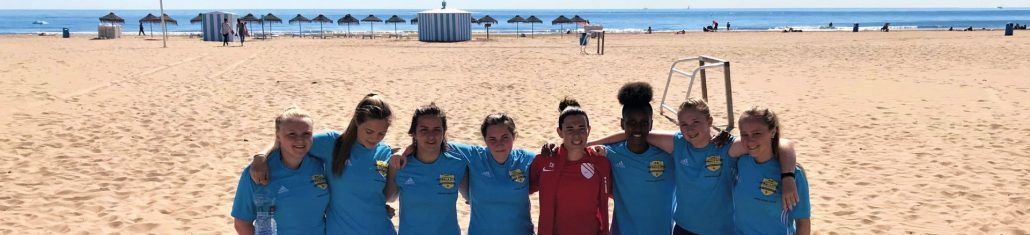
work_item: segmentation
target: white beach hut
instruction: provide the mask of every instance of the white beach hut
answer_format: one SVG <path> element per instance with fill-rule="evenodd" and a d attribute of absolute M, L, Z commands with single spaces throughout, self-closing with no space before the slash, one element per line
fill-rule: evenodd
<path fill-rule="evenodd" d="M 417 13 L 418 30 L 419 40 L 426 42 L 458 42 L 471 40 L 471 13 L 456 9 L 446 9 L 446 3 L 444 3 L 444 7 L 440 9 L 432 9 Z"/>
<path fill-rule="evenodd" d="M 203 41 L 219 41 L 219 42 L 223 40 L 221 32 L 222 28 L 222 23 L 226 18 L 234 28 L 235 27 L 238 15 L 233 13 L 227 12 L 211 12 L 207 13 L 203 13 L 202 22 Z M 228 41 L 234 41 L 234 37 L 230 37 Z"/>

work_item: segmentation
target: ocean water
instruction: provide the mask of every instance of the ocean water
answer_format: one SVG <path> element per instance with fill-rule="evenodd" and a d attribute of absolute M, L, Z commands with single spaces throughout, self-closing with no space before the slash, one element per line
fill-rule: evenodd
<path fill-rule="evenodd" d="M 863 30 L 877 29 L 887 21 L 896 29 L 945 29 L 949 27 L 962 28 L 1003 28 L 1006 23 L 1030 24 L 1030 8 L 1003 9 L 986 8 L 982 9 L 630 9 L 590 10 L 561 9 L 547 10 L 469 10 L 476 19 L 488 14 L 500 22 L 490 28 L 491 33 L 515 33 L 516 24 L 505 22 L 517 14 L 525 18 L 535 14 L 544 24 L 519 24 L 517 29 L 526 34 L 531 27 L 537 32 L 558 32 L 562 28 L 567 29 L 576 25 L 551 25 L 551 21 L 559 15 L 570 17 L 578 15 L 596 24 L 601 24 L 608 30 L 618 32 L 632 32 L 645 30 L 649 27 L 657 31 L 699 31 L 714 20 L 718 21 L 722 30 L 728 22 L 736 30 L 776 30 L 788 27 L 810 30 L 850 30 L 853 23 L 859 23 Z M 95 33 L 100 17 L 111 11 L 126 19 L 125 31 L 132 34 L 139 30 L 138 20 L 149 13 L 158 14 L 156 10 L 0 10 L 0 34 L 13 34 L 47 32 L 59 32 L 65 27 L 76 33 Z M 251 9 L 221 10 L 244 15 L 251 13 L 259 16 L 270 12 L 284 20 L 283 24 L 274 24 L 265 30 L 280 32 L 297 32 L 298 25 L 287 24 L 288 20 L 299 14 L 311 19 L 322 13 L 335 21 L 346 14 L 351 14 L 360 19 L 371 13 L 384 20 L 395 14 L 409 21 L 422 9 L 329 9 L 325 10 Z M 196 32 L 200 30 L 200 24 L 192 24 L 188 21 L 199 13 L 215 11 L 210 9 L 193 10 L 166 10 L 167 14 L 178 21 L 178 25 L 169 25 L 169 32 Z M 394 24 L 380 23 L 363 23 L 351 26 L 352 32 L 368 31 L 372 28 L 377 31 L 394 31 Z M 395 25 L 398 31 L 417 31 L 417 25 L 405 23 Z M 346 31 L 346 26 L 334 24 L 321 25 L 327 31 Z M 319 23 L 307 23 L 302 26 L 305 32 L 319 31 Z M 474 25 L 473 31 L 485 31 L 484 25 Z M 260 25 L 254 23 L 251 32 L 260 32 Z M 161 26 L 154 24 L 152 30 L 159 31 Z M 36 21 L 45 21 L 49 24 L 32 24 Z M 825 27 L 832 22 L 837 29 Z M 145 25 L 149 32 L 151 25 Z"/>

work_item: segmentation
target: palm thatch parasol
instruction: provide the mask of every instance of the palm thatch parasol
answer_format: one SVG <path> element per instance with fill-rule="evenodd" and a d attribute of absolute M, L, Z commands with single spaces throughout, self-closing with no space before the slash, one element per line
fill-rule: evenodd
<path fill-rule="evenodd" d="M 110 13 L 106 15 L 99 18 L 99 19 L 101 23 L 118 24 L 124 24 L 124 19 L 116 15 L 112 12 L 110 12 Z"/>
<path fill-rule="evenodd" d="M 413 17 L 410 21 L 410 24 L 417 24 L 418 22 L 418 17 L 417 16 Z"/>
<path fill-rule="evenodd" d="M 361 22 L 383 22 L 381 19 L 371 14 L 369 16 L 361 20 Z M 369 24 L 370 26 L 370 30 L 373 37 L 374 39 L 374 24 Z"/>
<path fill-rule="evenodd" d="M 260 19 L 256 17 L 252 14 L 248 14 L 243 17 L 238 20 L 240 20 L 244 22 L 261 22 L 261 19 Z M 248 32 L 251 31 L 250 25 L 248 23 Z"/>
<path fill-rule="evenodd" d="M 531 16 L 527 18 L 525 22 L 531 24 L 531 36 L 532 38 L 535 33 L 534 24 L 537 23 L 543 23 L 540 19 L 532 15 Z"/>
<path fill-rule="evenodd" d="M 346 14 L 344 17 L 340 18 L 337 22 L 340 26 L 346 24 L 347 26 L 347 33 L 349 37 L 351 34 L 350 25 L 353 24 L 360 24 L 360 21 L 354 17 L 350 14 Z"/>
<path fill-rule="evenodd" d="M 584 19 L 577 15 L 573 15 L 575 16 L 569 20 L 576 25 L 576 30 L 578 33 L 578 28 L 581 23 L 589 24 L 589 21 Z"/>
<path fill-rule="evenodd" d="M 395 27 L 395 35 L 399 35 L 397 33 L 397 23 L 403 23 L 407 22 L 406 20 L 396 15 L 393 15 L 393 16 L 386 20 L 385 23 L 393 23 Z"/>
<path fill-rule="evenodd" d="M 518 37 L 519 33 L 519 23 L 523 23 L 527 21 L 519 15 L 517 15 L 507 21 L 507 23 L 515 23 L 516 25 L 516 37 Z"/>
<path fill-rule="evenodd" d="M 478 24 L 486 24 L 485 26 L 487 34 L 487 38 L 489 41 L 489 29 L 492 25 L 490 24 L 496 24 L 497 22 L 498 21 L 488 15 L 486 15 L 478 20 L 477 23 Z"/>
<path fill-rule="evenodd" d="M 269 24 L 268 28 L 270 29 L 267 31 L 271 31 L 271 24 L 273 23 L 277 23 L 281 24 L 282 23 L 282 19 L 276 16 L 271 13 L 268 13 L 261 18 L 261 22 L 262 30 L 263 37 L 267 38 L 267 34 L 265 32 L 264 28 L 265 28 L 264 24 L 267 23 Z"/>
<path fill-rule="evenodd" d="M 154 23 L 158 23 L 159 25 L 162 21 L 162 18 L 157 17 L 152 14 L 148 14 L 148 15 L 141 19 L 140 20 L 141 23 L 147 23 L 150 25 L 151 37 L 153 37 L 152 27 Z M 172 24 L 177 25 L 177 21 L 165 14 L 163 17 L 166 24 Z"/>
<path fill-rule="evenodd" d="M 311 20 L 305 17 L 300 14 L 296 14 L 298 15 L 288 21 L 289 24 L 294 24 L 294 23 L 298 24 L 298 32 L 301 37 L 303 37 L 303 33 L 302 28 L 303 23 L 307 23 L 311 22 Z"/>
<path fill-rule="evenodd" d="M 202 13 L 198 13 L 198 15 L 190 20 L 190 23 L 193 24 L 202 23 L 203 15 Z"/>
<path fill-rule="evenodd" d="M 552 21 L 552 25 L 559 25 L 561 30 L 560 35 L 562 35 L 562 38 L 565 33 L 563 28 L 564 24 L 568 24 L 571 23 L 571 20 L 567 18 L 563 15 L 560 15 L 560 16 L 553 20 Z"/>
<path fill-rule="evenodd" d="M 325 38 L 324 33 L 323 23 L 333 23 L 333 20 L 329 18 L 322 14 L 320 14 L 313 19 L 311 20 L 314 22 L 319 22 L 320 26 L 320 35 L 323 39 Z"/>

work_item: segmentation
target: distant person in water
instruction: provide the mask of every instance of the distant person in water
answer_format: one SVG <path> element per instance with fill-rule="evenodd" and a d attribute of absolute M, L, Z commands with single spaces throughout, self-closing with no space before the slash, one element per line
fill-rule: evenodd
<path fill-rule="evenodd" d="M 834 28 L 833 24 L 831 21 L 828 26 L 828 28 Z"/>
<path fill-rule="evenodd" d="M 138 36 L 143 35 L 141 36 L 146 36 L 146 34 L 144 28 L 142 20 L 139 24 L 139 29 Z"/>
<path fill-rule="evenodd" d="M 652 27 L 649 26 L 647 29 L 647 34 L 652 34 Z"/>
<path fill-rule="evenodd" d="M 731 30 L 731 26 L 730 22 L 727 22 L 726 25 L 726 30 L 729 31 Z"/>

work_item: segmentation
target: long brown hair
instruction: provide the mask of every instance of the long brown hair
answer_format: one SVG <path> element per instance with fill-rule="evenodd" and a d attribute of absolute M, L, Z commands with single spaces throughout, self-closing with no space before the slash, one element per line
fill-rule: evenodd
<path fill-rule="evenodd" d="M 445 112 L 433 102 L 432 103 L 418 107 L 415 111 L 412 118 L 411 125 L 409 129 L 408 133 L 412 138 L 412 142 L 417 151 L 418 146 L 418 142 L 415 138 L 419 118 L 426 116 L 437 117 L 441 120 L 442 128 L 445 134 L 444 133 L 443 141 L 441 141 L 440 146 L 441 151 L 446 151 L 448 143 L 446 135 L 447 127 L 447 118 Z"/>
<path fill-rule="evenodd" d="M 337 176 L 341 175 L 348 160 L 354 143 L 358 134 L 358 126 L 370 120 L 384 120 L 389 123 L 391 121 L 392 111 L 389 105 L 384 101 L 380 95 L 372 93 L 365 96 L 358 104 L 347 128 L 341 137 L 337 139 L 333 150 L 332 171 Z"/>
<path fill-rule="evenodd" d="M 753 107 L 743 113 L 739 120 L 742 122 L 745 120 L 755 120 L 760 121 L 765 124 L 770 131 L 774 131 L 771 141 L 772 152 L 773 156 L 777 156 L 780 151 L 779 144 L 780 135 L 781 131 L 780 124 L 778 117 L 775 113 L 767 108 Z"/>

